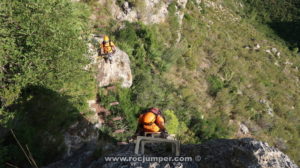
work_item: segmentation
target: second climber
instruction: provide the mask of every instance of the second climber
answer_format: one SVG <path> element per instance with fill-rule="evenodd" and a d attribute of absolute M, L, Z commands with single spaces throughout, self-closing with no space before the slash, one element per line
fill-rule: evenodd
<path fill-rule="evenodd" d="M 114 43 L 111 41 L 107 35 L 106 34 L 103 38 L 103 42 L 100 45 L 100 55 L 104 57 L 106 64 L 109 60 L 110 64 L 112 64 L 112 57 L 115 52 L 116 52 L 116 48 Z"/>

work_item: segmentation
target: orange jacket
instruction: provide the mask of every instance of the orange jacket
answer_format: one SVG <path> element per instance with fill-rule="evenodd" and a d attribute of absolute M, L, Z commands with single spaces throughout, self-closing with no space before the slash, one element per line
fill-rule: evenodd
<path fill-rule="evenodd" d="M 102 54 L 106 54 L 113 53 L 115 50 L 115 46 L 113 42 L 110 41 L 106 43 L 101 43 L 100 46 Z"/>
<path fill-rule="evenodd" d="M 145 124 L 143 120 L 144 118 L 143 116 L 146 114 L 141 114 L 139 117 L 139 125 L 140 129 L 143 129 L 143 132 L 160 132 L 164 130 L 165 130 L 164 123 L 165 125 L 165 121 L 164 119 L 161 115 L 157 115 L 155 121 L 151 122 L 153 123 Z"/>

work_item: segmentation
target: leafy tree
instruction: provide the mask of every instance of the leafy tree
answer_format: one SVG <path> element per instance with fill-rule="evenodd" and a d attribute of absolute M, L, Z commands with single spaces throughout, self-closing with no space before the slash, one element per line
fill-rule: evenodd
<path fill-rule="evenodd" d="M 51 162 L 56 156 L 60 156 L 63 147 L 61 131 L 77 119 L 79 112 L 85 112 L 87 109 L 86 100 L 92 96 L 94 81 L 90 72 L 83 69 L 88 62 L 87 58 L 83 55 L 87 52 L 87 40 L 89 11 L 86 6 L 80 3 L 76 3 L 66 0 L 24 0 L 20 1 L 2 0 L 0 2 L 0 89 L 0 124 L 4 127 L 14 128 L 21 141 L 29 146 L 39 165 Z M 3 162 L 8 158 L 23 166 L 26 162 L 23 155 L 9 135 L 1 142 L 0 153 L 0 161 Z M 51 142 L 50 137 L 55 140 L 55 143 Z"/>
<path fill-rule="evenodd" d="M 88 12 L 85 7 L 79 4 L 72 3 L 66 0 L 58 0 L 36 1 L 31 0 L 17 1 L 4 0 L 0 2 L 0 30 L 1 34 L 0 39 L 0 84 L 1 88 L 0 93 L 1 116 L 13 116 L 7 112 L 7 107 L 12 104 L 20 95 L 21 90 L 29 85 L 42 85 L 57 90 L 62 89 L 67 93 L 78 90 L 78 85 L 85 85 L 81 82 L 74 84 L 70 83 L 83 78 L 90 79 L 88 73 L 83 70 L 83 66 L 87 63 L 87 59 L 83 55 L 86 51 L 86 45 L 85 41 L 86 37 L 87 21 Z"/>

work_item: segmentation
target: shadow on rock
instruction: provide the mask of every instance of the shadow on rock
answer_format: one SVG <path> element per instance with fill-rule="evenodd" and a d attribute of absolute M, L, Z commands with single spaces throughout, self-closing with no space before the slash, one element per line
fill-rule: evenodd
<path fill-rule="evenodd" d="M 44 87 L 36 86 L 30 86 L 25 89 L 23 89 L 20 98 L 12 106 L 8 107 L 9 111 L 15 112 L 15 116 L 14 120 L 10 121 L 10 126 L 14 131 L 17 137 L 24 147 L 27 144 L 35 160 L 39 166 L 45 164 L 47 164 L 59 159 L 64 158 L 73 154 L 75 150 L 77 150 L 89 143 L 97 140 L 98 136 L 98 130 L 88 121 L 82 117 L 79 110 L 71 104 L 70 97 Z M 12 134 L 6 133 L 3 144 L 9 148 L 6 161 L 24 167 L 29 166 L 25 156 L 11 135 Z"/>

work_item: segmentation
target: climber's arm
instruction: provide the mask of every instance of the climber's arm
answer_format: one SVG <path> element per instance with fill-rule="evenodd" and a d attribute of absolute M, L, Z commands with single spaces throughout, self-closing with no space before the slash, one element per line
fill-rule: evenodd
<path fill-rule="evenodd" d="M 157 126 L 159 127 L 161 132 L 166 132 L 165 123 L 165 122 L 164 118 L 160 115 L 158 115 L 156 121 Z"/>

